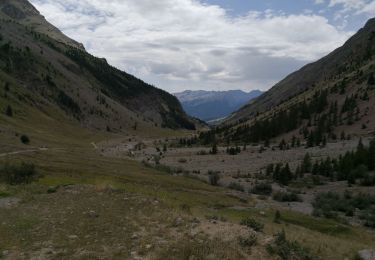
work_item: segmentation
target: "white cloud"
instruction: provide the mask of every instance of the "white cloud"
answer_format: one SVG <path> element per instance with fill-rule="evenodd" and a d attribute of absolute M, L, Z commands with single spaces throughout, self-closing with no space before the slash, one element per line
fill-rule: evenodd
<path fill-rule="evenodd" d="M 197 0 L 106 0 L 30 0 L 46 18 L 69 36 L 83 43 L 89 51 L 99 56 L 106 57 L 109 62 L 159 87 L 172 91 L 176 91 L 187 88 L 192 89 L 267 88 L 287 74 L 307 62 L 317 59 L 342 44 L 348 37 L 350 33 L 345 33 L 329 24 L 328 20 L 321 16 L 308 13 L 297 15 L 288 15 L 270 10 L 263 12 L 250 12 L 246 16 L 230 17 L 225 10 L 219 6 L 204 4 Z"/>
<path fill-rule="evenodd" d="M 375 2 L 372 0 L 330 0 L 329 6 L 332 7 L 337 6 L 341 6 L 344 8 L 339 12 L 344 13 L 354 11 L 358 14 L 363 13 L 370 15 L 375 15 Z"/>

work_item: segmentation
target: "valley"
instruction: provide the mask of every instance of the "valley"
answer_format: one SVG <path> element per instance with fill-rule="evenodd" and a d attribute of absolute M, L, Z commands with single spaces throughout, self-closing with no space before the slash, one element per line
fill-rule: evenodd
<path fill-rule="evenodd" d="M 198 112 L 202 112 L 212 100 L 218 111 L 201 119 L 217 119 L 223 107 L 226 116 L 211 126 L 188 114 L 175 96 L 109 64 L 105 58 L 98 58 L 87 52 L 82 44 L 72 40 L 47 21 L 28 0 L 3 0 L 0 7 L 0 259 L 131 259 L 212 260 L 216 259 L 347 260 L 372 260 L 375 256 L 375 19 L 370 19 L 363 28 L 336 51 L 288 76 L 266 92 L 242 100 L 240 105 L 230 98 L 217 104 L 215 95 L 225 95 L 220 92 L 208 92 L 203 105 L 198 101 Z M 205 95 L 185 92 L 194 102 Z M 223 103 L 231 105 L 229 112 Z"/>

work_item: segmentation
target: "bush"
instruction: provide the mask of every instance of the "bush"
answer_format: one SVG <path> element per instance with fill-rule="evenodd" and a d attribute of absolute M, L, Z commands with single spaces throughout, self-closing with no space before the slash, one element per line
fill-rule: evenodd
<path fill-rule="evenodd" d="M 27 184 L 30 183 L 37 178 L 38 174 L 36 170 L 35 165 L 31 163 L 22 163 L 19 165 L 12 165 L 6 164 L 0 168 L 0 179 L 1 181 L 11 185 L 23 184 Z"/>
<path fill-rule="evenodd" d="M 24 144 L 29 144 L 30 142 L 30 140 L 28 136 L 26 135 L 22 135 L 20 138 L 21 142 Z"/>
<path fill-rule="evenodd" d="M 281 223 L 280 219 L 281 221 L 281 214 L 279 210 L 278 209 L 275 213 L 274 218 L 274 223 L 280 224 Z"/>
<path fill-rule="evenodd" d="M 289 192 L 278 191 L 273 195 L 273 199 L 280 202 L 301 202 L 302 200 L 300 196 L 296 193 L 295 192 L 287 193 Z"/>
<path fill-rule="evenodd" d="M 5 111 L 5 113 L 8 117 L 12 117 L 13 115 L 13 111 L 11 106 L 9 105 L 8 105 Z"/>
<path fill-rule="evenodd" d="M 245 191 L 244 187 L 240 184 L 236 182 L 231 182 L 228 187 L 228 188 L 239 191 L 243 192 Z"/>
<path fill-rule="evenodd" d="M 270 195 L 272 192 L 272 185 L 268 183 L 260 183 L 262 184 L 258 184 L 253 187 L 250 192 L 254 194 L 261 195 Z"/>
<path fill-rule="evenodd" d="M 256 245 L 257 241 L 257 237 L 256 234 L 251 234 L 246 237 L 240 237 L 238 238 L 239 242 L 239 244 L 243 247 L 251 247 L 255 245 Z"/>
<path fill-rule="evenodd" d="M 265 225 L 261 223 L 256 221 L 255 219 L 249 217 L 242 220 L 241 220 L 240 224 L 248 227 L 254 230 L 255 231 L 259 232 L 263 231 L 264 226 Z"/>
<path fill-rule="evenodd" d="M 368 227 L 375 228 L 375 207 L 373 207 L 361 213 L 360 218 L 364 221 L 364 225 Z"/>
<path fill-rule="evenodd" d="M 343 213 L 347 216 L 353 216 L 356 208 L 360 210 L 360 216 L 370 216 L 369 220 L 371 221 L 371 216 L 365 213 L 371 212 L 371 211 L 375 205 L 375 196 L 366 194 L 359 194 L 355 196 L 348 192 L 345 193 L 344 196 L 340 196 L 339 194 L 331 192 L 326 193 L 322 193 L 317 195 L 313 203 L 314 210 L 313 214 L 317 216 L 323 216 L 329 218 L 336 218 L 339 212 Z M 366 219 L 366 217 L 363 218 Z"/>
<path fill-rule="evenodd" d="M 273 242 L 267 246 L 267 250 L 271 255 L 275 255 L 279 256 L 282 260 L 287 260 L 291 259 L 296 260 L 310 260 L 317 259 L 317 257 L 313 256 L 310 252 L 310 250 L 306 248 L 301 245 L 296 241 L 288 241 L 286 238 L 285 230 L 275 235 L 275 238 Z"/>
<path fill-rule="evenodd" d="M 220 176 L 218 172 L 209 171 L 208 174 L 209 184 L 214 185 L 212 186 L 217 186 L 220 179 Z"/>
<path fill-rule="evenodd" d="M 187 159 L 183 158 L 181 158 L 177 161 L 180 163 L 186 163 L 187 161 Z"/>
<path fill-rule="evenodd" d="M 208 154 L 208 152 L 204 150 L 200 150 L 202 151 L 198 151 L 197 154 L 198 155 L 199 155 L 203 156 Z"/>

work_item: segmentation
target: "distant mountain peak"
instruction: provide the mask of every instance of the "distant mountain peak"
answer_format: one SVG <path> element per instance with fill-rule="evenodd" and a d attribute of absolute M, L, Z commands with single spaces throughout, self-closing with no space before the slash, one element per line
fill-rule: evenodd
<path fill-rule="evenodd" d="M 234 111 L 239 108 L 243 105 L 262 94 L 261 90 L 255 90 L 248 92 L 240 90 L 217 91 L 199 90 L 186 90 L 179 93 L 174 94 L 180 101 L 186 112 L 191 115 L 205 121 L 215 120 L 216 119 L 225 117 L 229 115 Z"/>

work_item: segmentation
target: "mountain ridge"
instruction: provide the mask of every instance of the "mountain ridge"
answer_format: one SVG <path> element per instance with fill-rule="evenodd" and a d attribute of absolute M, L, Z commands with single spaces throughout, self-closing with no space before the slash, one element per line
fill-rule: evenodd
<path fill-rule="evenodd" d="M 348 139 L 354 136 L 366 136 L 375 134 L 375 85 L 375 18 L 368 20 L 365 26 L 349 39 L 345 44 L 326 56 L 313 63 L 307 65 L 289 75 L 264 94 L 244 106 L 223 121 L 212 131 L 201 136 L 205 142 L 213 141 L 217 138 L 233 142 L 255 143 L 260 142 L 269 143 L 270 139 L 277 141 L 284 140 L 284 144 L 303 140 L 308 147 L 325 145 L 326 141 L 343 140 Z"/>
<path fill-rule="evenodd" d="M 262 92 L 258 90 L 254 90 L 249 92 L 245 92 L 241 90 L 215 91 L 197 90 L 198 91 L 188 90 L 181 92 L 173 94 L 178 98 L 186 112 L 191 115 L 205 121 L 209 121 L 214 120 L 225 117 L 229 115 L 237 109 L 249 101 L 259 96 Z"/>
<path fill-rule="evenodd" d="M 231 118 L 226 121 L 226 123 L 234 123 L 240 120 L 246 120 L 275 106 L 295 95 L 297 95 L 320 83 L 326 84 L 336 76 L 337 71 L 346 71 L 346 64 L 341 60 L 350 60 L 347 62 L 359 62 L 366 55 L 364 50 L 369 51 L 374 48 L 373 44 L 369 46 L 366 46 L 366 41 L 362 39 L 367 33 L 366 32 L 375 30 L 375 18 L 372 18 L 355 34 L 346 41 L 344 45 L 336 49 L 324 57 L 312 63 L 305 65 L 300 69 L 290 74 L 262 95 L 254 102 L 249 103 L 233 114 Z M 354 56 L 352 52 L 357 52 L 359 58 Z M 336 66 L 342 66 L 337 70 L 336 71 Z"/>
<path fill-rule="evenodd" d="M 12 103 L 16 112 L 19 101 L 16 95 L 26 95 L 29 105 L 41 104 L 58 109 L 69 118 L 88 128 L 119 132 L 141 127 L 152 128 L 182 128 L 195 129 L 195 121 L 186 115 L 177 99 L 172 95 L 108 64 L 105 59 L 96 57 L 86 52 L 82 45 L 64 35 L 57 29 L 48 23 L 27 0 L 7 0 L 0 3 L 0 23 L 2 28 L 0 46 L 0 68 L 2 72 L 0 80 L 5 85 L 10 85 L 10 91 L 0 103 L 5 111 L 5 107 Z M 41 109 L 47 110 L 40 105 L 36 105 Z"/>

